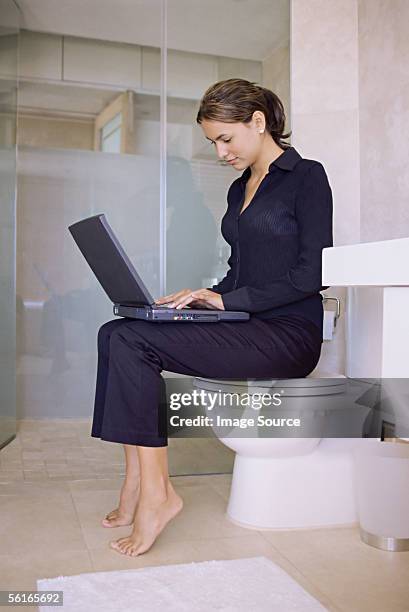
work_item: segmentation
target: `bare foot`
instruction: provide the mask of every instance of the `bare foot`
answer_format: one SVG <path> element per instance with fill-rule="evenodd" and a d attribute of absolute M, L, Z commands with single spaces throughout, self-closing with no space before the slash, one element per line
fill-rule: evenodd
<path fill-rule="evenodd" d="M 121 489 L 120 496 L 120 500 L 118 508 L 108 513 L 102 521 L 102 525 L 109 528 L 130 525 L 134 522 L 135 513 L 139 495 L 139 485 L 130 485 L 124 482 Z"/>
<path fill-rule="evenodd" d="M 154 505 L 148 505 L 141 501 L 138 505 L 135 516 L 134 527 L 130 536 L 113 541 L 110 544 L 111 548 L 123 554 L 131 556 L 136 556 L 148 551 L 168 522 L 176 516 L 183 509 L 183 501 L 180 496 L 176 493 L 171 484 L 169 484 L 167 498 L 160 502 Z"/>

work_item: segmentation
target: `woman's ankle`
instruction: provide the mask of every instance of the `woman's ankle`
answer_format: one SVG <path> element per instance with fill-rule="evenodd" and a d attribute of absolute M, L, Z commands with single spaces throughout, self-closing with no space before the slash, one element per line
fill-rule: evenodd
<path fill-rule="evenodd" d="M 140 480 L 139 475 L 136 477 L 132 477 L 126 476 L 123 483 L 123 488 L 129 491 L 136 491 L 139 489 L 140 485 Z"/>
<path fill-rule="evenodd" d="M 175 493 L 174 489 L 168 477 L 166 480 L 162 479 L 158 482 L 153 485 L 150 483 L 146 486 L 142 486 L 140 493 L 141 493 L 140 497 L 143 504 L 155 506 L 159 505 L 166 502 L 168 500 L 169 496 Z"/>

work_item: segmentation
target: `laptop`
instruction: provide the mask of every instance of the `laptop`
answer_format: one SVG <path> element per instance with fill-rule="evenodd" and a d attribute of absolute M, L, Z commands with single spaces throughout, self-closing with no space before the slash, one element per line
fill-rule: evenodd
<path fill-rule="evenodd" d="M 114 304 L 113 309 L 114 315 L 136 319 L 141 319 L 153 322 L 200 322 L 243 321 L 249 319 L 249 313 L 236 311 L 227 311 L 215 309 L 194 309 L 189 307 L 178 309 L 160 305 L 156 305 L 153 298 L 132 264 L 111 228 L 104 214 L 100 214 L 76 222 L 68 228 L 75 241 L 95 275 L 108 296 Z"/>

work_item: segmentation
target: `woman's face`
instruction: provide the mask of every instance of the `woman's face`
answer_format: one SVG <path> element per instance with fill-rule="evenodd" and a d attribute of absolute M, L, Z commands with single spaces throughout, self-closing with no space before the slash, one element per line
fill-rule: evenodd
<path fill-rule="evenodd" d="M 259 118 L 253 118 L 252 122 L 246 123 L 239 122 L 235 123 L 226 123 L 208 120 L 202 120 L 201 126 L 206 138 L 213 143 L 218 157 L 228 162 L 237 170 L 243 170 L 255 162 L 259 155 L 261 150 L 262 142 L 260 135 L 260 130 L 265 126 L 260 124 Z"/>

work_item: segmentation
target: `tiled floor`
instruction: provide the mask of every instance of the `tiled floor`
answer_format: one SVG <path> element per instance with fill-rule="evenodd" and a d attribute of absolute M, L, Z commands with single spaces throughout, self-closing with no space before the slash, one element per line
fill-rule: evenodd
<path fill-rule="evenodd" d="M 121 446 L 89 438 L 89 422 L 22 421 L 17 438 L 0 452 L 0 590 L 21 589 L 35 589 L 37 578 L 196 561 L 239 558 L 264 555 L 277 563 L 331 611 L 360 612 L 409 612 L 409 553 L 387 553 L 361 543 L 357 528 L 274 531 L 254 531 L 235 526 L 225 516 L 231 475 L 176 476 L 171 479 L 185 503 L 184 510 L 164 531 L 150 551 L 137 558 L 124 557 L 108 547 L 109 540 L 129 534 L 130 528 L 106 529 L 100 526 L 100 519 L 116 505 L 123 472 L 123 454 Z M 171 439 L 171 458 L 174 463 L 173 473 L 177 473 L 177 462 L 183 459 Z M 203 441 L 191 441 L 192 451 L 184 449 L 184 453 L 197 451 Z"/>

